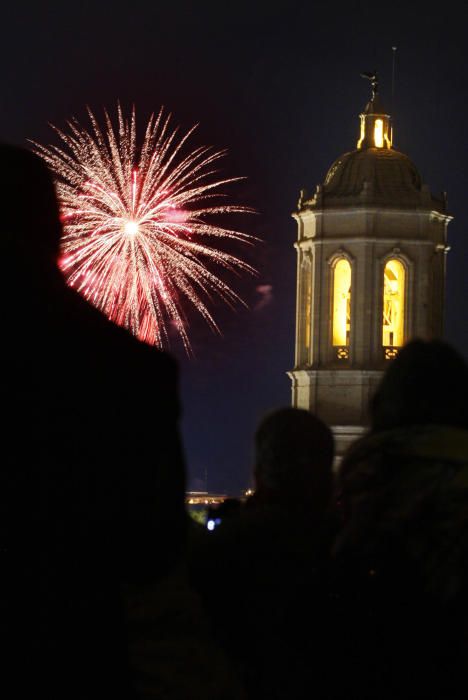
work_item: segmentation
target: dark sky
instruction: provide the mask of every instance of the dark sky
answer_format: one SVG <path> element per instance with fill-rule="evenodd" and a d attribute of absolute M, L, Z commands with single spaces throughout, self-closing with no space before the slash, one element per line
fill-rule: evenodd
<path fill-rule="evenodd" d="M 194 143 L 229 149 L 225 172 L 248 177 L 231 190 L 234 200 L 255 207 L 260 215 L 242 221 L 243 229 L 263 240 L 248 257 L 259 270 L 258 277 L 237 279 L 236 288 L 250 306 L 233 311 L 215 306 L 213 310 L 223 335 L 217 336 L 195 319 L 190 333 L 195 355 L 190 361 L 179 347 L 173 347 L 181 367 L 181 389 L 184 411 L 183 426 L 190 486 L 202 488 L 207 471 L 209 489 L 235 493 L 248 485 L 252 457 L 251 444 L 256 423 L 267 410 L 290 403 L 290 387 L 286 372 L 293 365 L 295 297 L 295 224 L 291 217 L 301 186 L 313 190 L 337 155 L 354 148 L 358 132 L 358 115 L 368 99 L 368 86 L 358 73 L 376 68 L 381 76 L 381 97 L 389 105 L 392 45 L 397 45 L 394 146 L 410 156 L 433 191 L 448 190 L 449 208 L 455 219 L 449 228 L 450 245 L 446 308 L 446 338 L 468 356 L 468 331 L 466 320 L 468 242 L 467 53 L 463 3 L 440 2 L 434 10 L 428 3 L 350 2 L 345 3 L 283 2 L 138 2 L 18 3 L 1 11 L 2 34 L 0 48 L 3 84 L 0 117 L 0 139 L 24 145 L 29 137 L 45 143 L 53 138 L 47 123 L 62 125 L 72 115 L 83 118 L 86 103 L 98 112 L 104 106 L 112 110 L 119 98 L 125 106 L 134 102 L 142 120 L 163 104 L 184 128 L 201 123 Z M 257 291 L 271 285 L 271 295 Z"/>

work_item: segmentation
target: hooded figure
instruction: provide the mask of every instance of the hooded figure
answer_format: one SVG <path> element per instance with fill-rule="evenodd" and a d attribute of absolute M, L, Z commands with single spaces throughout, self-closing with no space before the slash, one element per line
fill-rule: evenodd
<path fill-rule="evenodd" d="M 344 458 L 338 478 L 338 496 L 343 516 L 343 525 L 334 548 L 337 570 L 341 572 L 339 596 L 344 608 L 342 622 L 352 633 L 346 635 L 350 646 L 342 652 L 350 673 L 360 685 L 360 697 L 465 697 L 467 678 L 462 680 L 468 618 L 465 600 L 468 588 L 468 415 L 466 408 L 468 389 L 468 366 L 457 352 L 441 341 L 424 342 L 417 340 L 404 347 L 386 373 L 375 395 L 371 409 L 372 428 L 369 434 L 352 446 Z"/>
<path fill-rule="evenodd" d="M 3 667 L 11 672 L 16 690 L 7 692 L 9 698 L 30 696 L 29 683 L 37 694 L 52 698 L 129 697 L 131 683 L 127 674 L 125 633 L 120 598 L 121 584 L 157 581 L 174 567 L 185 541 L 184 470 L 178 427 L 179 408 L 176 365 L 169 356 L 136 340 L 130 333 L 112 324 L 67 286 L 57 266 L 61 230 L 54 188 L 49 173 L 39 158 L 22 149 L 0 146 L 2 267 L 1 279 L 3 303 L 2 452 L 0 479 L 0 545 L 2 593 L 2 634 L 8 656 L 2 656 Z"/>

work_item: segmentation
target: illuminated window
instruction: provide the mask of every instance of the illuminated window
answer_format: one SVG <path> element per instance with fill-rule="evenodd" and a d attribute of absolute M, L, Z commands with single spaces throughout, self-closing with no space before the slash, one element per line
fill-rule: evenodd
<path fill-rule="evenodd" d="M 342 258 L 338 261 L 334 267 L 333 282 L 333 346 L 345 347 L 349 347 L 350 325 L 351 278 L 351 267 L 348 261 Z"/>
<path fill-rule="evenodd" d="M 377 148 L 382 148 L 384 144 L 383 125 L 383 119 L 376 119 L 374 125 L 374 143 Z"/>
<path fill-rule="evenodd" d="M 402 263 L 395 259 L 386 262 L 384 273 L 383 312 L 383 324 L 382 343 L 384 347 L 399 347 L 403 345 L 404 341 L 404 314 L 405 310 L 404 306 L 405 286 L 405 269 Z"/>
<path fill-rule="evenodd" d="M 363 141 L 364 143 L 365 135 L 366 119 L 365 115 L 361 114 L 360 117 L 360 137 L 357 144 L 357 149 L 361 148 Z"/>

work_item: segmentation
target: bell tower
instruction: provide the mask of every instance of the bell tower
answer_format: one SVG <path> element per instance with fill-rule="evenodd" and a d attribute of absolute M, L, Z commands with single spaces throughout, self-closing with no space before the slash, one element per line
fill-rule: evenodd
<path fill-rule="evenodd" d="M 445 256 L 449 249 L 447 245 L 447 227 L 452 217 L 447 214 L 445 195 L 433 196 L 409 158 L 392 147 L 393 136 L 390 116 L 380 103 L 376 74 L 364 74 L 372 81 L 372 97 L 361 114 L 359 136 L 356 149 L 342 155 L 333 164 L 311 198 L 302 190 L 294 217 L 298 224 L 297 259 L 296 335 L 294 369 L 288 373 L 292 381 L 292 402 L 294 406 L 311 410 L 334 428 L 338 456 L 365 430 L 369 401 L 387 365 L 397 354 L 400 347 L 411 338 L 429 339 L 442 336 L 445 275 Z"/>

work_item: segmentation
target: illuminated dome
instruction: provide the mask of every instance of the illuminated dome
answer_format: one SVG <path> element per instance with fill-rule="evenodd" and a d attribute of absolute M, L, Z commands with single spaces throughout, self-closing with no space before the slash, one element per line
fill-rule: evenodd
<path fill-rule="evenodd" d="M 437 198 L 431 194 L 428 187 L 424 184 L 416 167 L 406 155 L 394 149 L 392 145 L 393 133 L 390 116 L 383 107 L 377 94 L 377 78 L 375 73 L 362 75 L 372 81 L 372 97 L 360 115 L 360 133 L 356 150 L 345 153 L 336 160 L 328 171 L 323 185 L 319 185 L 313 197 L 307 200 L 302 192 L 298 205 L 299 210 L 303 207 L 312 209 L 369 206 L 403 209 L 412 208 L 445 212 L 446 204 L 444 196 Z"/>
<path fill-rule="evenodd" d="M 338 158 L 328 171 L 323 187 L 323 193 L 325 200 L 329 201 L 334 198 L 348 198 L 355 199 L 367 194 L 366 199 L 378 204 L 397 205 L 417 205 L 421 199 L 422 182 L 418 171 L 413 163 L 406 155 L 391 148 L 365 148 L 346 153 Z"/>

